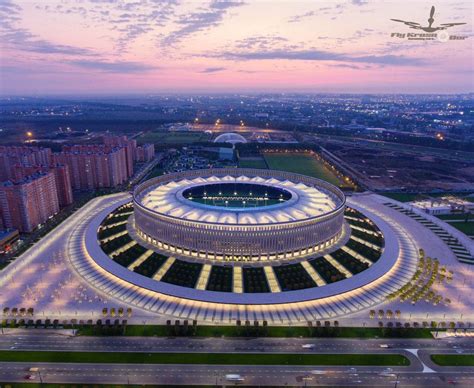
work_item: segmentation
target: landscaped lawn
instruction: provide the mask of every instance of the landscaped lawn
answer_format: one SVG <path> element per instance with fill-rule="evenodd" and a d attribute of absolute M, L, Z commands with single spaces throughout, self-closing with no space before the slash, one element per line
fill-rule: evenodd
<path fill-rule="evenodd" d="M 347 186 L 335 173 L 322 162 L 318 160 L 314 157 L 308 154 L 292 153 L 266 153 L 264 156 L 268 166 L 271 169 L 293 172 L 321 179 L 338 186 Z"/>
<path fill-rule="evenodd" d="M 459 213 L 457 214 L 451 214 L 437 215 L 436 217 L 443 220 L 465 220 L 466 216 L 466 214 L 463 214 Z M 467 219 L 471 220 L 471 218 L 474 222 L 474 215 L 469 215 L 469 218 Z"/>
<path fill-rule="evenodd" d="M 265 169 L 268 167 L 267 166 L 264 159 L 262 158 L 252 158 L 254 159 L 246 158 L 241 158 L 243 159 L 239 159 L 239 167 L 242 168 L 250 168 Z"/>
<path fill-rule="evenodd" d="M 474 354 L 436 354 L 431 356 L 432 361 L 438 365 L 443 366 L 474 366 Z"/>
<path fill-rule="evenodd" d="M 149 179 L 157 177 L 163 175 L 164 170 L 162 169 L 164 168 L 160 167 L 156 166 L 149 172 L 146 178 L 147 179 Z"/>
<path fill-rule="evenodd" d="M 474 235 L 474 221 L 470 221 L 472 222 L 451 222 L 450 225 L 454 227 L 464 233 L 469 236 L 472 235 Z"/>
<path fill-rule="evenodd" d="M 125 363 L 130 364 L 134 363 L 143 364 L 202 364 L 225 365 L 372 365 L 395 366 L 407 366 L 411 363 L 405 356 L 394 354 L 261 354 L 205 353 L 146 353 L 124 352 L 82 352 L 38 351 L 0 351 L 0 362 L 41 362 L 70 363 Z"/>
<path fill-rule="evenodd" d="M 360 327 L 340 327 L 336 328 L 322 328 L 314 334 L 315 338 L 320 337 L 357 338 L 372 338 L 377 337 L 384 338 L 393 337 L 416 338 L 432 338 L 430 329 L 416 328 L 412 328 L 408 330 L 403 330 L 403 333 L 394 333 L 393 330 L 387 329 Z M 230 326 L 196 326 L 194 337 L 240 337 L 245 336 L 246 327 Z M 126 325 L 124 336 L 166 336 L 170 335 L 170 328 L 164 325 Z M 309 328 L 305 327 L 288 327 L 274 326 L 276 327 L 266 327 L 264 336 L 269 337 L 312 337 Z M 84 326 L 79 329 L 79 335 L 95 335 L 93 326 Z"/>

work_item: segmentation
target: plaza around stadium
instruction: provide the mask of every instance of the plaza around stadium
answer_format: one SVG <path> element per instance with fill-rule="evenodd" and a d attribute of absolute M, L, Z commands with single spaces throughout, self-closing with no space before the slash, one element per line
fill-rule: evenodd
<path fill-rule="evenodd" d="M 87 204 L 2 271 L 0 304 L 10 309 L 33 308 L 35 319 L 95 321 L 104 317 L 104 311 L 132 311 L 126 317 L 129 323 L 163 323 L 169 320 L 187 320 L 205 324 L 235 324 L 239 321 L 265 322 L 270 325 L 305 325 L 309 322 L 332 320 L 347 326 L 377 325 L 378 321 L 391 318 L 374 316 L 373 311 L 397 311 L 397 320 L 406 322 L 439 321 L 470 321 L 474 307 L 468 291 L 474 279 L 472 267 L 463 262 L 464 251 L 473 253 L 473 242 L 443 221 L 391 199 L 371 193 L 354 194 L 346 197 L 338 188 L 324 181 L 293 173 L 269 170 L 231 169 L 197 170 L 165 175 L 145 182 L 131 192 L 98 197 Z M 435 281 L 426 292 L 416 299 L 416 290 L 410 294 L 408 285 L 422 282 L 427 271 L 433 270 L 445 273 L 443 281 Z"/>

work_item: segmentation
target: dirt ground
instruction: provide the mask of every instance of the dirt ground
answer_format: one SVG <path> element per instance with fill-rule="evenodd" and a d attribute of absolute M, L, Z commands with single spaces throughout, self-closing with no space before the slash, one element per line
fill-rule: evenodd
<path fill-rule="evenodd" d="M 374 190 L 399 189 L 415 189 L 426 191 L 439 189 L 455 191 L 460 190 L 472 190 L 474 186 L 474 161 L 460 161 L 450 160 L 441 156 L 424 155 L 411 152 L 365 149 L 351 146 L 333 145 L 326 144 L 326 148 L 360 173 L 368 186 Z"/>

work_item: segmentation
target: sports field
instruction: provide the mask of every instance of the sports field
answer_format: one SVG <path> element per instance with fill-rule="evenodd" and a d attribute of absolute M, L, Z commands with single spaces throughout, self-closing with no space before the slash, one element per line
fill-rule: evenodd
<path fill-rule="evenodd" d="M 264 156 L 268 166 L 271 169 L 293 172 L 318 178 L 326 181 L 340 187 L 348 187 L 332 170 L 325 166 L 325 164 L 309 154 L 293 153 L 266 153 Z"/>
<path fill-rule="evenodd" d="M 259 157 L 257 158 L 240 158 L 239 161 L 239 167 L 242 168 L 249 168 L 264 169 L 268 168 L 263 157 Z"/>
<path fill-rule="evenodd" d="M 137 139 L 139 144 L 147 143 L 162 144 L 189 144 L 191 143 L 210 140 L 211 136 L 203 132 L 174 132 L 154 131 L 150 131 L 145 133 Z"/>

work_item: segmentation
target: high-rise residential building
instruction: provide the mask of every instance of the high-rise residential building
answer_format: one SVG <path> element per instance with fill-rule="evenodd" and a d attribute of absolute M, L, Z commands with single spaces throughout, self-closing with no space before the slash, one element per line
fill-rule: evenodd
<path fill-rule="evenodd" d="M 14 165 L 11 172 L 13 182 L 17 182 L 36 173 L 52 171 L 55 178 L 55 183 L 60 207 L 64 207 L 70 205 L 73 201 L 73 195 L 68 165 L 51 164 L 48 166 L 42 166 L 36 165 L 32 166 Z"/>
<path fill-rule="evenodd" d="M 117 147 L 122 147 L 125 149 L 127 168 L 127 173 L 129 177 L 133 175 L 133 165 L 136 160 L 136 151 L 137 145 L 136 140 L 132 139 L 128 139 L 127 136 L 122 136 L 106 135 L 103 137 L 103 141 L 106 146 Z"/>
<path fill-rule="evenodd" d="M 59 212 L 59 202 L 56 187 L 55 177 L 53 172 L 38 172 L 17 182 L 10 181 L 6 181 L 0 184 L 0 202 L 1 214 L 4 227 L 18 229 L 19 231 L 28 233 L 33 231 L 40 225 Z"/>
<path fill-rule="evenodd" d="M 56 188 L 60 206 L 62 207 L 71 204 L 73 200 L 72 189 L 70 182 L 69 171 L 68 167 L 64 165 L 52 164 L 52 156 L 51 149 L 47 148 L 20 146 L 0 146 L 0 182 L 9 181 L 16 183 L 21 181 L 28 177 L 38 173 L 52 171 L 54 174 Z"/>
<path fill-rule="evenodd" d="M 20 146 L 0 146 L 0 182 L 11 179 L 13 178 L 12 173 L 13 166 L 17 165 L 28 166 L 32 166 L 39 165 L 46 166 L 50 165 L 52 153 L 51 149 L 47 148 Z"/>
<path fill-rule="evenodd" d="M 60 207 L 64 207 L 69 205 L 73 203 L 73 197 L 72 186 L 70 177 L 69 168 L 67 165 L 57 164 L 53 164 L 49 166 L 49 171 L 52 171 L 54 173 L 57 191 L 58 198 Z"/>
<path fill-rule="evenodd" d="M 53 155 L 53 162 L 68 165 L 71 182 L 73 189 L 84 190 L 102 188 L 111 188 L 121 184 L 125 183 L 130 176 L 128 173 L 126 151 L 125 147 L 104 145 L 76 145 L 72 146 L 64 146 L 61 152 Z"/>
<path fill-rule="evenodd" d="M 155 149 L 153 144 L 144 144 L 141 146 L 137 146 L 136 149 L 136 161 L 139 162 L 148 162 L 154 159 L 155 155 Z"/>

